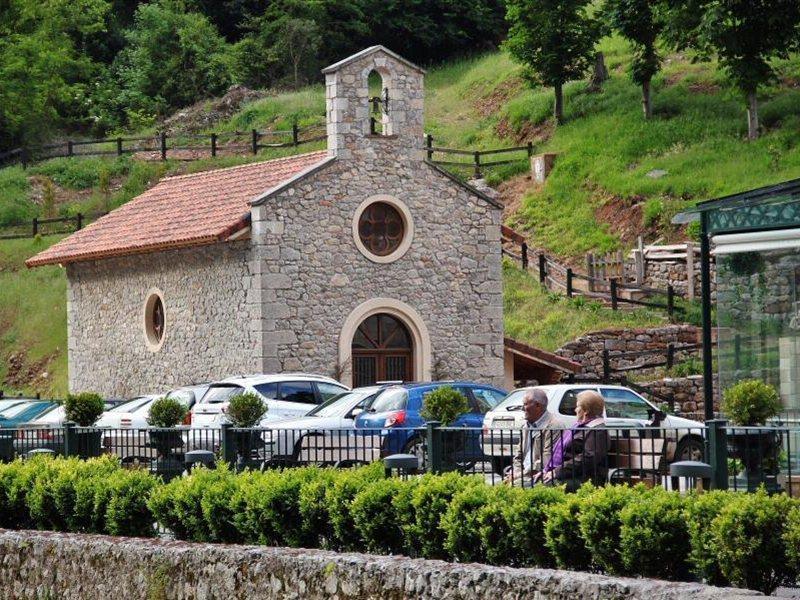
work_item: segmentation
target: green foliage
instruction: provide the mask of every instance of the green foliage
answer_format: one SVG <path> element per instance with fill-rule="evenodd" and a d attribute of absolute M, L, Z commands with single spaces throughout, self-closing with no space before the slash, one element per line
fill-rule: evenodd
<path fill-rule="evenodd" d="M 350 510 L 355 528 L 366 546 L 367 551 L 383 554 L 398 554 L 402 552 L 404 541 L 400 515 L 396 512 L 395 498 L 407 485 L 399 479 L 386 479 L 375 482 L 359 491 L 353 499 Z"/>
<path fill-rule="evenodd" d="M 342 476 L 335 479 L 332 486 L 327 488 L 325 498 L 330 516 L 331 528 L 331 537 L 330 542 L 332 547 L 340 549 L 352 549 L 357 547 L 362 540 L 350 512 L 350 507 L 357 494 L 370 483 L 382 478 L 384 474 L 372 466 L 371 468 L 359 469 L 348 471 Z"/>
<path fill-rule="evenodd" d="M 468 402 L 464 395 L 449 386 L 442 386 L 426 394 L 423 399 L 423 405 L 420 412 L 421 416 L 427 420 L 434 421 L 439 421 L 443 426 L 447 426 L 462 414 L 466 413 L 469 409 Z"/>
<path fill-rule="evenodd" d="M 188 412 L 187 407 L 177 399 L 165 397 L 162 397 L 157 399 L 152 403 L 147 421 L 150 426 L 167 428 L 176 426 L 183 421 Z"/>
<path fill-rule="evenodd" d="M 663 26 L 657 6 L 651 0 L 606 0 L 605 8 L 612 28 L 630 42 L 633 47 L 633 54 L 629 69 L 632 80 L 639 85 L 649 84 L 653 76 L 658 72 L 661 62 L 657 47 L 657 40 Z"/>
<path fill-rule="evenodd" d="M 686 580 L 690 574 L 687 559 L 690 549 L 690 541 L 684 509 L 684 502 L 680 496 L 665 491 L 661 488 L 656 488 L 638 496 L 620 511 L 620 549 L 624 565 L 628 572 L 647 577 L 672 580 Z M 670 548 L 669 552 L 665 554 L 654 549 Z"/>
<path fill-rule="evenodd" d="M 459 562 L 485 562 L 485 550 L 481 544 L 480 519 L 482 510 L 490 501 L 489 489 L 485 486 L 474 485 L 466 487 L 454 495 L 441 519 L 440 526 L 445 535 L 444 548 L 449 556 Z"/>
<path fill-rule="evenodd" d="M 333 532 L 327 497 L 327 489 L 333 485 L 336 472 L 332 470 L 326 469 L 321 471 L 316 478 L 302 484 L 298 499 L 299 510 L 302 520 L 305 537 L 316 547 L 328 547 L 333 537 Z"/>
<path fill-rule="evenodd" d="M 717 559 L 721 572 L 734 586 L 757 590 L 769 595 L 779 586 L 793 583 L 798 573 L 795 564 L 788 560 L 784 536 L 787 532 L 788 517 L 797 503 L 784 494 L 769 496 L 763 489 L 753 494 L 743 494 L 725 506 L 711 524 L 714 546 L 717 550 Z"/>
<path fill-rule="evenodd" d="M 537 486 L 531 489 L 524 490 L 514 498 L 512 502 L 504 504 L 503 510 L 505 519 L 508 524 L 516 562 L 520 566 L 551 567 L 555 566 L 555 560 L 549 549 L 542 541 L 546 539 L 545 528 L 548 512 L 553 507 L 564 503 L 568 496 L 559 488 Z"/>
<path fill-rule="evenodd" d="M 593 560 L 606 572 L 612 574 L 623 574 L 627 573 L 620 546 L 620 541 L 622 522 L 621 513 L 624 508 L 643 494 L 644 489 L 641 485 L 634 488 L 623 486 L 608 486 L 598 488 L 587 495 L 581 507 L 579 520 L 581 536 Z"/>
<path fill-rule="evenodd" d="M 730 584 L 720 571 L 717 559 L 718 551 L 714 543 L 714 536 L 711 524 L 725 506 L 737 497 L 722 491 L 712 491 L 708 493 L 689 496 L 685 506 L 685 516 L 688 528 L 690 547 L 689 560 L 692 566 L 692 571 L 703 580 L 711 585 L 725 586 Z"/>
<path fill-rule="evenodd" d="M 233 426 L 243 428 L 249 428 L 257 425 L 267 410 L 267 405 L 260 396 L 254 393 L 244 393 L 231 398 L 226 414 Z"/>
<path fill-rule="evenodd" d="M 559 111 L 561 88 L 568 81 L 581 78 L 591 65 L 601 30 L 600 22 L 589 14 L 590 0 L 507 0 L 507 17 L 510 27 L 505 45 L 512 57 L 526 67 L 525 75 L 532 83 L 556 87 L 556 110 L 555 117 L 559 122 L 564 117 Z"/>
<path fill-rule="evenodd" d="M 669 371 L 670 376 L 675 377 L 686 377 L 694 375 L 701 375 L 703 372 L 703 364 L 700 358 L 692 356 L 674 365 Z"/>
<path fill-rule="evenodd" d="M 646 228 L 655 226 L 660 222 L 664 211 L 664 203 L 662 198 L 650 198 L 644 205 L 642 211 L 642 225 Z"/>
<path fill-rule="evenodd" d="M 203 509 L 203 499 L 212 486 L 225 478 L 228 473 L 225 469 L 217 471 L 200 467 L 194 470 L 191 477 L 179 477 L 156 489 L 152 494 L 149 501 L 149 508 L 155 519 L 171 530 L 177 539 L 201 542 L 213 540 L 209 524 Z"/>
<path fill-rule="evenodd" d="M 724 391 L 721 406 L 722 410 L 730 420 L 732 424 L 745 426 L 762 425 L 770 418 L 778 414 L 781 408 L 780 400 L 777 390 L 772 386 L 760 380 L 751 379 L 737 382 Z"/>
<path fill-rule="evenodd" d="M 579 494 L 572 494 L 567 496 L 565 502 L 552 504 L 545 509 L 544 544 L 552 555 L 557 566 L 562 569 L 581 570 L 585 571 L 590 569 L 592 565 L 592 556 L 586 547 L 581 535 L 580 524 L 581 511 L 585 502 L 585 495 Z"/>
<path fill-rule="evenodd" d="M 66 421 L 71 421 L 82 427 L 88 427 L 94 425 L 105 410 L 104 403 L 100 395 L 92 392 L 82 392 L 77 394 L 68 394 L 64 402 L 65 416 Z"/>
<path fill-rule="evenodd" d="M 60 187 L 75 190 L 86 190 L 100 185 L 102 177 L 108 178 L 122 176 L 130 172 L 133 162 L 129 157 L 123 157 L 111 159 L 91 157 L 74 157 L 53 159 L 34 165 L 29 169 L 31 173 L 44 176 Z"/>
<path fill-rule="evenodd" d="M 106 510 L 106 530 L 108 534 L 113 535 L 148 537 L 155 535 L 153 515 L 149 508 L 148 501 L 151 493 L 157 488 L 158 482 L 156 478 L 149 473 L 141 470 L 119 470 L 109 478 L 110 497 Z"/>
<path fill-rule="evenodd" d="M 242 538 L 235 526 L 233 508 L 231 504 L 231 499 L 235 494 L 238 488 L 239 480 L 226 465 L 224 463 L 216 465 L 216 477 L 207 481 L 201 499 L 201 509 L 211 540 L 226 543 L 240 543 Z"/>

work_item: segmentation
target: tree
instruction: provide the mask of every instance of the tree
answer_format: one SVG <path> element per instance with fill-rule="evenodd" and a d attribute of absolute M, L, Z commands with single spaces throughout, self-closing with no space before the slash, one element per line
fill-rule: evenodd
<path fill-rule="evenodd" d="M 715 56 L 734 85 L 744 94 L 747 103 L 748 139 L 756 139 L 759 134 L 757 93 L 759 88 L 776 76 L 771 61 L 777 58 L 785 58 L 798 46 L 798 28 L 800 24 L 800 4 L 795 0 L 681 0 L 668 2 L 664 0 L 668 18 L 665 34 L 675 47 L 695 50 L 701 60 L 709 60 Z"/>
<path fill-rule="evenodd" d="M 556 122 L 561 123 L 563 119 L 563 86 L 566 82 L 581 77 L 592 64 L 595 56 L 594 47 L 600 36 L 601 24 L 587 13 L 592 0 L 508 0 L 506 17 L 510 27 L 505 45 L 512 56 L 526 67 L 526 76 L 531 82 L 554 87 L 555 92 L 554 115 Z"/>
<path fill-rule="evenodd" d="M 277 44 L 291 64 L 292 68 L 294 88 L 298 88 L 300 83 L 299 72 L 301 64 L 313 61 L 317 53 L 321 40 L 319 29 L 314 21 L 303 19 L 288 19 L 283 25 Z"/>
<path fill-rule="evenodd" d="M 663 27 L 663 23 L 652 0 L 607 0 L 606 9 L 611 27 L 630 42 L 633 47 L 633 57 L 630 67 L 631 80 L 642 88 L 642 106 L 645 119 L 652 117 L 651 95 L 651 78 L 660 70 L 661 58 L 655 45 Z"/>

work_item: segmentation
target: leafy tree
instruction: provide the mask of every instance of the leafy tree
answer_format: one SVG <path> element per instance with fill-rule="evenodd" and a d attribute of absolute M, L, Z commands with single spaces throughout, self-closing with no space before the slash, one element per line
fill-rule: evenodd
<path fill-rule="evenodd" d="M 732 82 L 744 95 L 747 101 L 748 139 L 756 139 L 759 133 L 757 92 L 760 87 L 774 78 L 775 74 L 771 61 L 776 58 L 786 58 L 798 45 L 798 28 L 800 24 L 800 4 L 795 0 L 677 0 L 663 3 L 668 15 L 667 38 L 677 47 L 696 51 L 700 59 L 707 60 L 716 57 Z"/>
<path fill-rule="evenodd" d="M 555 94 L 554 117 L 558 123 L 563 122 L 563 86 L 566 82 L 581 77 L 592 64 L 594 59 L 594 48 L 601 32 L 601 24 L 588 13 L 591 0 L 508 0 L 506 17 L 510 27 L 505 45 L 512 57 L 526 67 L 526 76 L 531 82 L 554 87 Z"/>
<path fill-rule="evenodd" d="M 321 43 L 321 38 L 318 27 L 315 22 L 309 19 L 287 19 L 282 28 L 277 44 L 278 48 L 281 49 L 292 66 L 294 88 L 298 88 L 300 83 L 299 72 L 302 63 L 312 61 Z"/>
<path fill-rule="evenodd" d="M 606 9 L 611 27 L 629 41 L 633 47 L 633 59 L 630 66 L 631 79 L 642 88 L 642 103 L 644 116 L 646 120 L 652 116 L 651 95 L 651 78 L 660 70 L 661 58 L 655 45 L 663 28 L 663 23 L 657 8 L 651 0 L 607 0 Z"/>
<path fill-rule="evenodd" d="M 127 46 L 117 55 L 112 72 L 119 80 L 121 88 L 119 98 L 121 111 L 142 110 L 163 114 L 169 109 L 185 106 L 205 97 L 218 95 L 224 92 L 231 83 L 227 46 L 215 28 L 204 15 L 184 11 L 182 3 L 172 0 L 163 0 L 154 3 L 144 4 L 137 9 L 133 28 L 126 33 Z"/>

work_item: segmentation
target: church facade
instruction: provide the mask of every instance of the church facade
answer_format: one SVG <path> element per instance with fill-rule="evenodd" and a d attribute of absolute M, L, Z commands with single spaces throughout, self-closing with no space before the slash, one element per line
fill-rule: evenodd
<path fill-rule="evenodd" d="M 326 151 L 166 179 L 137 198 L 29 260 L 27 265 L 63 264 L 68 278 L 69 383 L 71 391 L 94 390 L 111 397 L 156 392 L 175 386 L 241 374 L 298 371 L 328 374 L 353 387 L 386 380 L 468 379 L 507 386 L 504 359 L 500 204 L 425 160 L 423 145 L 424 71 L 386 49 L 376 45 L 325 69 L 328 147 Z M 380 100 L 370 98 L 369 78 L 376 72 L 382 81 Z"/>

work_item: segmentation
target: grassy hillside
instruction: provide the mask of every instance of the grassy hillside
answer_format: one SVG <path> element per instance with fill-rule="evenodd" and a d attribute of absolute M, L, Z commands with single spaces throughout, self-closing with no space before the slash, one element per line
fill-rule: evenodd
<path fill-rule="evenodd" d="M 598 93 L 587 92 L 584 81 L 567 85 L 566 123 L 555 129 L 550 120 L 552 92 L 545 89 L 531 89 L 522 81 L 520 68 L 501 52 L 432 68 L 426 77 L 426 129 L 441 146 L 488 149 L 533 140 L 538 151 L 559 152 L 556 167 L 545 185 L 536 189 L 523 179 L 515 179 L 514 189 L 523 191 L 516 211 L 506 217 L 514 226 L 528 231 L 534 244 L 566 257 L 576 257 L 589 250 L 608 250 L 629 244 L 643 231 L 649 239 L 683 237 L 668 224 L 673 213 L 699 200 L 800 176 L 800 59 L 778 62 L 779 80 L 761 95 L 761 118 L 766 131 L 758 142 L 745 142 L 745 108 L 737 92 L 731 90 L 713 64 L 693 64 L 687 56 L 669 56 L 654 83 L 654 119 L 646 123 L 641 116 L 639 91 L 626 77 L 629 51 L 622 41 L 611 38 L 601 44 L 612 77 Z M 55 239 L 47 236 L 43 241 L 0 242 L 0 385 L 61 394 L 66 382 L 63 272 L 56 267 L 29 271 L 21 267 L 24 258 Z M 230 157 L 192 162 L 142 162 L 127 158 L 56 159 L 24 171 L 17 167 L 0 170 L 0 223 L 50 213 L 69 214 L 114 208 L 135 196 L 167 174 L 196 171 L 283 155 L 294 149 L 264 151 L 257 157 Z M 506 268 L 506 328 L 511 336 L 551 349 L 589 329 L 617 325 L 646 325 L 661 320 L 650 313 L 611 313 L 593 304 L 577 304 L 545 294 L 521 272 Z M 212 127 L 216 132 L 288 128 L 294 119 L 305 126 L 324 122 L 323 86 L 314 86 L 300 91 L 270 96 L 245 105 L 234 116 Z M 525 162 L 490 171 L 489 180 L 498 183 L 526 170 Z M 323 147 L 323 142 L 297 149 L 303 152 Z M 48 188 L 54 201 L 48 206 Z"/>

